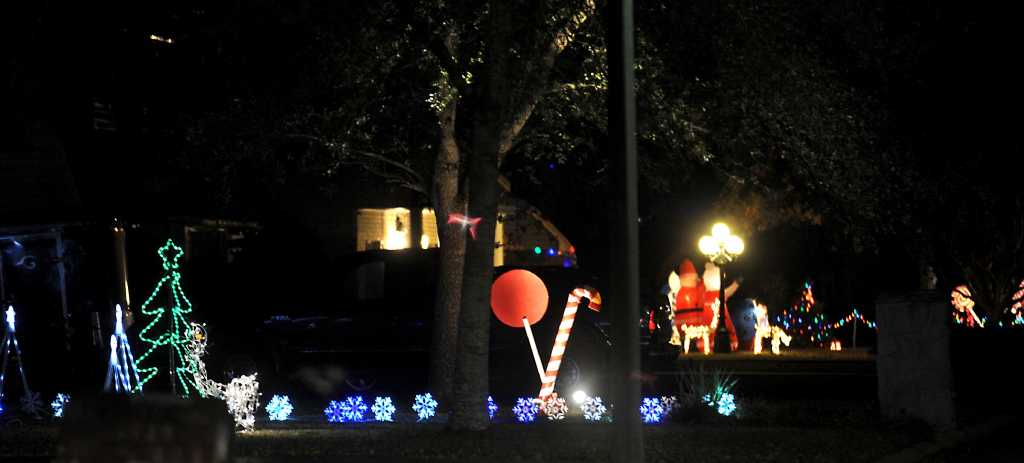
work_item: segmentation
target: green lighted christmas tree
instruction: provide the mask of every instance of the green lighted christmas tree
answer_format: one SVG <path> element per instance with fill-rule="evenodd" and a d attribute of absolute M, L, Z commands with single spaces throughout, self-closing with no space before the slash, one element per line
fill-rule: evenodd
<path fill-rule="evenodd" d="M 781 326 L 784 331 L 793 338 L 797 346 L 807 346 L 820 345 L 826 342 L 828 337 L 829 324 L 827 319 L 817 304 L 813 294 L 812 285 L 809 281 L 803 284 L 803 290 L 797 303 L 791 308 L 784 310 L 782 314 L 776 316 L 776 324 Z"/>
<path fill-rule="evenodd" d="M 149 348 L 138 358 L 138 371 L 141 376 L 140 387 L 158 375 L 160 368 L 153 366 L 144 366 L 147 359 L 160 348 L 166 348 L 168 353 L 167 372 L 175 377 L 171 379 L 172 389 L 177 389 L 176 383 L 182 386 L 178 394 L 188 397 L 193 389 L 202 397 L 202 393 L 194 383 L 195 366 L 188 354 L 188 346 L 192 333 L 189 321 L 184 315 L 192 311 L 192 305 L 181 289 L 178 259 L 183 255 L 183 250 L 169 239 L 158 251 L 158 255 L 163 259 L 164 274 L 141 308 L 141 314 L 154 317 L 139 333 L 139 338 L 144 342 L 149 344 Z"/>

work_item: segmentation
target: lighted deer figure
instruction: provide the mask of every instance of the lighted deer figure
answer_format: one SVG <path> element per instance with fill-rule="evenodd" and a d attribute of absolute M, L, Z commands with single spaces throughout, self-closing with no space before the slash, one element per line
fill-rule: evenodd
<path fill-rule="evenodd" d="M 763 304 L 754 301 L 755 305 L 754 311 L 756 319 L 754 340 L 753 347 L 753 353 L 756 355 L 762 353 L 762 340 L 771 337 L 772 353 L 776 355 L 780 355 L 780 345 L 784 344 L 789 347 L 792 338 L 784 332 L 780 327 L 769 325 L 767 314 L 767 307 Z"/>
<path fill-rule="evenodd" d="M 190 358 L 195 367 L 194 380 L 202 396 L 222 399 L 226 402 L 229 412 L 233 416 L 236 426 L 240 427 L 245 431 L 252 430 L 255 423 L 255 412 L 258 406 L 259 388 L 256 374 L 242 376 L 234 378 L 227 384 L 218 383 L 209 378 L 202 358 L 206 351 L 207 335 L 204 325 L 191 322 L 192 336 L 188 343 Z"/>

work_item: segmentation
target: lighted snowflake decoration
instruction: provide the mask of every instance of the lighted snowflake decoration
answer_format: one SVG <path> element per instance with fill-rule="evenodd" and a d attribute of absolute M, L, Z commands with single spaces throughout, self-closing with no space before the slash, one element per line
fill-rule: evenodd
<path fill-rule="evenodd" d="M 588 397 L 581 406 L 584 418 L 589 421 L 599 421 L 603 418 L 607 411 L 607 410 L 600 397 Z"/>
<path fill-rule="evenodd" d="M 288 419 L 293 410 L 293 407 L 288 396 L 274 395 L 265 407 L 271 421 L 283 421 Z"/>
<path fill-rule="evenodd" d="M 56 418 L 62 418 L 64 415 L 64 409 L 66 404 L 70 401 L 70 397 L 66 394 L 62 393 L 58 393 L 54 401 L 50 404 L 53 410 L 53 416 Z"/>
<path fill-rule="evenodd" d="M 396 409 L 390 397 L 377 397 L 371 409 L 374 415 L 376 421 L 389 422 L 393 421 L 393 417 Z"/>
<path fill-rule="evenodd" d="M 544 402 L 541 407 L 544 414 L 548 419 L 553 421 L 558 420 L 563 420 L 568 411 L 568 407 L 566 403 L 565 399 L 559 397 L 555 394 L 551 394 Z"/>
<path fill-rule="evenodd" d="M 337 423 L 343 422 L 343 416 L 342 403 L 337 401 L 331 401 L 328 406 L 324 409 L 324 413 L 328 421 L 328 422 Z"/>
<path fill-rule="evenodd" d="M 717 401 L 713 400 L 709 394 L 704 395 L 704 401 L 710 406 L 716 409 L 718 413 L 724 416 L 731 416 L 736 410 L 735 398 L 732 393 L 725 392 L 720 395 Z"/>
<path fill-rule="evenodd" d="M 675 396 L 661 396 L 661 402 L 666 416 L 670 415 L 679 407 L 678 400 Z"/>
<path fill-rule="evenodd" d="M 416 395 L 414 404 L 412 408 L 418 414 L 418 421 L 428 420 L 435 415 L 438 403 L 433 398 L 430 393 L 425 393 L 427 394 Z"/>
<path fill-rule="evenodd" d="M 489 415 L 489 418 L 493 419 L 499 408 L 496 404 L 491 396 L 488 396 L 487 401 L 487 407 Z"/>
<path fill-rule="evenodd" d="M 340 404 L 343 422 L 354 422 L 363 421 L 365 414 L 369 408 L 361 396 L 356 396 L 352 397 L 347 397 L 345 401 Z"/>
<path fill-rule="evenodd" d="M 523 423 L 528 423 L 534 421 L 539 410 L 538 406 L 531 398 L 518 398 L 515 405 L 512 410 L 518 422 Z"/>
<path fill-rule="evenodd" d="M 724 393 L 721 397 L 718 402 L 717 410 L 721 415 L 726 416 L 731 416 L 735 412 L 736 408 L 735 400 L 733 394 L 729 393 Z"/>
<path fill-rule="evenodd" d="M 665 415 L 665 410 L 660 399 L 652 397 L 644 398 L 640 407 L 640 413 L 642 418 L 645 423 L 659 423 Z"/>
<path fill-rule="evenodd" d="M 33 392 L 31 393 L 27 393 L 20 399 L 21 403 L 21 408 L 24 413 L 32 416 L 40 419 L 43 408 L 43 405 L 38 392 Z"/>

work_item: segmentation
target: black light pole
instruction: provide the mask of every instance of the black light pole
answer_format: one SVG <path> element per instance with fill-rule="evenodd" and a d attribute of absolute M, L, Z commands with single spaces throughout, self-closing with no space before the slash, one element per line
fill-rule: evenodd
<path fill-rule="evenodd" d="M 721 319 L 725 317 L 726 304 L 725 295 L 725 272 L 724 265 L 730 262 L 744 251 L 744 244 L 741 238 L 731 233 L 728 226 L 723 223 L 716 223 L 712 228 L 710 236 L 706 235 L 701 238 L 698 244 L 699 251 L 705 255 L 718 267 L 719 277 L 719 304 L 718 308 Z M 716 336 L 723 324 L 719 324 L 712 336 Z"/>
<path fill-rule="evenodd" d="M 613 217 L 611 230 L 613 242 L 611 259 L 613 271 L 611 293 L 613 315 L 614 363 L 613 382 L 616 408 L 615 417 L 615 437 L 609 441 L 611 461 L 619 463 L 642 463 L 644 459 L 643 438 L 639 412 L 640 394 L 640 344 L 638 328 L 639 308 L 638 215 L 636 129 L 636 110 L 634 88 L 634 33 L 632 0 L 612 0 L 609 4 L 608 44 L 609 88 L 608 94 L 610 154 L 614 169 Z"/>

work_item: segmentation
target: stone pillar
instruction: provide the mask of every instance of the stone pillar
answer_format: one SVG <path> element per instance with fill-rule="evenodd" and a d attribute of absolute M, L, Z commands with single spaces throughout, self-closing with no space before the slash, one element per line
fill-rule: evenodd
<path fill-rule="evenodd" d="M 878 390 L 881 410 L 886 419 L 919 418 L 940 431 L 951 430 L 955 425 L 949 343 L 949 302 L 934 291 L 922 291 L 910 294 L 883 296 L 877 303 L 878 348 L 877 363 Z"/>

